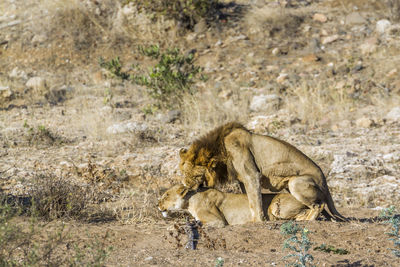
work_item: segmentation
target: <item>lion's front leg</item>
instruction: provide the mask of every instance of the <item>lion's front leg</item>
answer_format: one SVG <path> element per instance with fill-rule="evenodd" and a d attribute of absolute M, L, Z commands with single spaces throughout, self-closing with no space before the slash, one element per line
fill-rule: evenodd
<path fill-rule="evenodd" d="M 233 157 L 232 163 L 238 175 L 238 180 L 243 183 L 246 191 L 249 203 L 249 207 L 251 214 L 253 222 L 260 222 L 264 220 L 264 215 L 262 206 L 261 185 L 261 180 L 262 174 L 258 170 L 251 156 L 250 151 L 248 156 L 243 158 L 243 154 L 238 158 Z M 247 159 L 249 160 L 242 160 Z"/>
<path fill-rule="evenodd" d="M 250 181 L 244 182 L 245 188 L 246 188 L 250 211 L 252 216 L 252 221 L 255 222 L 260 222 L 264 220 L 264 215 L 262 205 L 262 200 L 261 191 L 260 180 L 261 174 L 256 174 Z M 258 177 L 255 180 L 254 177 Z"/>

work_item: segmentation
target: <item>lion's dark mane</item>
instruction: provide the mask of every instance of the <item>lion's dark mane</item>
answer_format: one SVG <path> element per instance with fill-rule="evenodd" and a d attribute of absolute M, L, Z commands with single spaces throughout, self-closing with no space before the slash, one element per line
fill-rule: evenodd
<path fill-rule="evenodd" d="M 233 131 L 237 129 L 248 131 L 243 125 L 237 122 L 231 122 L 218 127 L 217 127 L 198 139 L 193 142 L 190 150 L 193 154 L 194 164 L 204 165 L 203 166 L 210 162 L 212 158 L 218 162 L 214 171 L 219 174 L 216 183 L 223 184 L 231 180 L 236 176 L 236 171 L 234 171 L 226 151 L 224 142 L 224 138 Z"/>
<path fill-rule="evenodd" d="M 237 122 L 231 122 L 220 126 L 212 130 L 203 136 L 198 139 L 194 141 L 192 145 L 197 149 L 196 154 L 202 149 L 210 153 L 210 157 L 226 156 L 226 152 L 224 142 L 224 138 L 234 130 L 238 129 L 242 129 L 248 131 L 243 125 Z"/>

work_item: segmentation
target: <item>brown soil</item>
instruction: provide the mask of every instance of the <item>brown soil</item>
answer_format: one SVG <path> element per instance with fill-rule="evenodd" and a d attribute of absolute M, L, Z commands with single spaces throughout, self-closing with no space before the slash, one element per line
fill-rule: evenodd
<path fill-rule="evenodd" d="M 200 135 L 225 122 L 238 120 L 255 132 L 274 136 L 291 143 L 313 159 L 324 171 L 337 209 L 344 215 L 355 219 L 348 222 L 298 222 L 309 230 L 315 266 L 398 266 L 400 262 L 389 250 L 394 246 L 386 234 L 391 226 L 377 219 L 380 210 L 400 203 L 400 113 L 399 53 L 400 48 L 398 11 L 400 7 L 399 1 L 322 0 L 274 1 L 223 1 L 222 15 L 207 24 L 199 22 L 191 32 L 172 20 L 154 21 L 123 1 L 66 1 L 2 0 L 0 4 L 0 193 L 15 197 L 28 197 L 36 177 L 44 173 L 81 186 L 93 188 L 97 202 L 91 203 L 87 218 L 72 220 L 64 218 L 54 220 L 54 225 L 65 220 L 73 240 L 80 240 L 82 233 L 86 231 L 99 238 L 109 233 L 106 243 L 114 248 L 106 260 L 106 266 L 216 266 L 217 257 L 222 257 L 225 266 L 284 266 L 286 262 L 283 258 L 291 252 L 282 248 L 285 238 L 280 232 L 281 222 L 268 222 L 215 229 L 203 227 L 197 250 L 184 249 L 186 235 L 176 236 L 181 226 L 186 223 L 182 215 L 165 220 L 157 209 L 157 199 L 166 188 L 179 181 L 179 149 L 188 145 Z M 140 65 L 145 69 L 155 63 L 137 52 L 137 46 L 156 43 L 162 48 L 179 47 L 184 53 L 195 51 L 196 64 L 202 67 L 209 80 L 195 82 L 196 94 L 185 98 L 177 113 L 156 109 L 152 115 L 148 108 L 153 101 L 146 92 L 146 88 L 113 77 L 98 65 L 99 56 L 108 60 L 120 56 L 124 71 L 133 72 L 132 65 Z M 350 254 L 342 255 L 314 250 L 321 243 L 347 250 Z M 377 32 L 377 22 L 383 19 L 390 20 L 390 26 L 383 32 Z M 234 184 L 221 189 L 234 192 L 239 188 Z M 28 82 L 33 77 L 39 77 L 33 85 Z M 254 97 L 262 97 L 259 106 Z"/>

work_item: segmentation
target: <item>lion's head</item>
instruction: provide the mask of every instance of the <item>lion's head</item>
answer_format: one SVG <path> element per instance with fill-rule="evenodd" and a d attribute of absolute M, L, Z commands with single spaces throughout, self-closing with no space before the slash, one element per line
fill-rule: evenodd
<path fill-rule="evenodd" d="M 158 207 L 159 209 L 162 213 L 164 217 L 168 217 L 168 211 L 176 211 L 181 210 L 184 208 L 185 204 L 185 200 L 184 198 L 186 194 L 187 194 L 189 190 L 183 185 L 179 184 L 172 187 L 165 192 L 161 197 L 158 202 Z"/>
<path fill-rule="evenodd" d="M 224 137 L 236 129 L 245 129 L 240 123 L 229 123 L 215 129 L 199 139 L 193 142 L 189 149 L 184 148 L 180 150 L 180 162 L 179 167 L 184 177 L 182 183 L 189 188 L 196 190 L 201 185 L 209 187 L 213 187 L 218 184 L 222 184 L 228 181 L 228 157 L 226 154 L 224 143 Z"/>

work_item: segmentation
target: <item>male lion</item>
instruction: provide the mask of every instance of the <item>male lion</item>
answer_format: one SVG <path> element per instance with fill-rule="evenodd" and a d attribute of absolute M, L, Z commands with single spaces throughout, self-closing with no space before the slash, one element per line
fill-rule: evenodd
<path fill-rule="evenodd" d="M 189 189 L 180 184 L 172 187 L 165 192 L 159 201 L 158 206 L 164 217 L 168 217 L 168 211 L 173 211 L 188 210 L 195 219 L 200 221 L 204 224 L 219 227 L 227 225 L 243 224 L 252 221 L 252 216 L 249 207 L 248 199 L 246 194 L 240 194 L 224 193 L 215 189 L 209 188 L 200 188 L 195 191 Z M 308 213 L 312 210 L 298 201 L 290 194 L 286 193 L 272 193 L 270 194 L 262 194 L 262 203 L 264 215 L 268 216 L 269 220 L 287 219 L 306 220 Z"/>
<path fill-rule="evenodd" d="M 346 220 L 336 209 L 327 185 L 325 177 L 319 166 L 300 151 L 288 143 L 272 137 L 252 133 L 239 123 L 234 122 L 220 126 L 201 138 L 193 142 L 189 149 L 180 149 L 180 156 L 181 160 L 179 166 L 181 171 L 184 175 L 183 184 L 188 187 L 194 189 L 198 188 L 201 184 L 210 187 L 236 179 L 243 184 L 248 195 L 250 209 L 253 221 L 263 221 L 261 187 L 277 192 L 286 189 L 300 202 L 312 210 L 305 219 L 314 221 L 324 209 L 328 212 L 332 219 L 339 221 Z"/>

